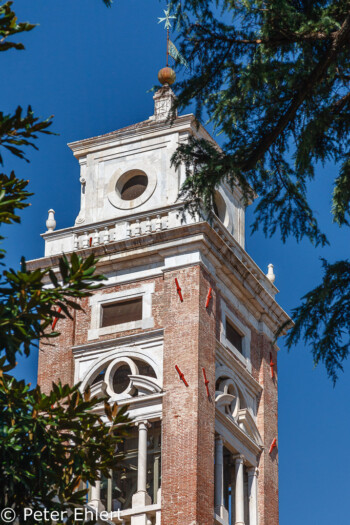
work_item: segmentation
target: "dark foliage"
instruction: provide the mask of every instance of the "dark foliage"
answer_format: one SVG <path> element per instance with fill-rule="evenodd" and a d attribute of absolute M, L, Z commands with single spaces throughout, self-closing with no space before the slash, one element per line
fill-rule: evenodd
<path fill-rule="evenodd" d="M 48 340 L 60 334 L 50 329 L 54 318 L 71 317 L 74 310 L 81 309 L 81 298 L 89 296 L 104 277 L 95 273 L 97 260 L 92 255 L 85 260 L 73 253 L 69 260 L 65 255 L 59 260 L 58 270 L 50 269 L 29 271 L 23 257 L 20 270 L 6 269 L 6 251 L 0 250 L 0 256 L 4 269 L 0 279 L 0 383 L 0 507 L 13 509 L 18 518 L 18 522 L 33 525 L 39 522 L 32 516 L 24 521 L 23 509 L 58 511 L 68 513 L 56 523 L 74 524 L 72 511 L 77 507 L 82 508 L 86 502 L 87 484 L 92 485 L 104 475 L 108 476 L 111 469 L 116 468 L 115 451 L 127 434 L 129 422 L 125 407 L 121 409 L 100 398 L 90 398 L 90 391 L 80 392 L 80 385 L 73 386 L 53 384 L 50 394 L 43 393 L 39 386 L 33 388 L 11 375 L 18 353 L 28 354 L 39 340 Z M 18 158 L 27 160 L 25 149 L 30 146 L 36 149 L 35 142 L 40 133 L 51 134 L 47 129 L 51 124 L 51 119 L 41 120 L 35 117 L 30 106 L 24 116 L 19 106 L 13 115 L 0 114 L 0 146 Z M 10 174 L 0 173 L 0 224 L 20 223 L 19 211 L 29 206 L 28 198 L 32 195 L 28 190 L 28 181 L 18 178 L 12 170 Z M 22 43 L 9 42 L 9 37 L 31 30 L 36 26 L 28 23 L 18 23 L 15 13 L 11 10 L 12 2 L 7 2 L 0 7 L 0 51 L 25 49 Z M 3 164 L 3 157 L 0 151 L 0 163 Z M 110 5 L 110 1 L 104 0 L 105 5 Z"/>
<path fill-rule="evenodd" d="M 178 18 L 180 50 L 191 66 L 189 76 L 179 84 L 178 105 L 181 109 L 194 101 L 198 119 L 204 114 L 225 139 L 221 152 L 207 141 L 193 139 L 190 143 L 180 145 L 173 159 L 175 165 L 185 162 L 188 176 L 182 190 L 182 196 L 188 200 L 187 207 L 193 210 L 200 205 L 212 210 L 214 189 L 224 180 L 232 187 L 238 184 L 243 188 L 246 202 L 253 191 L 259 197 L 253 231 L 261 227 L 267 236 L 279 231 L 284 242 L 291 234 L 299 241 L 306 236 L 316 245 L 325 246 L 329 241 L 320 229 L 309 203 L 307 192 L 308 182 L 317 176 L 317 167 L 329 161 L 333 162 L 338 172 L 335 178 L 332 205 L 333 220 L 340 226 L 349 226 L 350 212 L 350 91 L 350 0 L 325 0 L 321 1 L 299 0 L 173 0 L 172 7 Z M 311 342 L 315 360 L 319 362 L 323 356 L 328 374 L 334 379 L 345 351 L 338 338 L 326 349 L 326 341 L 318 348 L 313 343 L 319 329 L 316 313 L 310 306 L 309 315 L 314 317 L 314 323 L 307 324 L 305 310 L 295 310 L 296 327 L 292 331 L 289 341 L 296 342 L 304 330 L 305 340 Z M 322 301 L 324 309 L 335 308 L 332 299 L 338 282 L 331 280 Z M 340 330 L 349 331 L 344 317 L 338 320 Z M 325 318 L 327 334 L 331 328 Z"/>

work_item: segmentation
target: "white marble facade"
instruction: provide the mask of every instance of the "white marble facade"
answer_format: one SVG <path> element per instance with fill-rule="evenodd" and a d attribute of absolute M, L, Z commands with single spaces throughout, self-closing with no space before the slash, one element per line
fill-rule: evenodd
<path fill-rule="evenodd" d="M 171 158 L 180 142 L 184 142 L 191 134 L 213 140 L 202 126 L 198 126 L 193 114 L 178 117 L 172 122 L 166 119 L 166 114 L 157 112 L 158 94 L 155 94 L 155 114 L 143 122 L 103 135 L 68 144 L 80 165 L 81 206 L 73 227 L 54 231 L 51 226 L 43 236 L 46 243 L 45 255 L 53 255 L 87 247 L 91 245 L 103 244 L 154 231 L 175 227 L 181 224 L 183 217 L 179 218 L 179 209 L 182 203 L 178 199 L 179 191 L 185 178 L 185 169 L 177 170 L 171 166 Z M 217 193 L 216 200 L 220 221 L 240 245 L 244 249 L 244 228 L 245 212 L 240 192 L 237 188 L 233 194 L 225 184 Z M 135 175 L 147 176 L 147 186 L 142 194 L 133 200 L 124 200 L 121 195 L 122 186 Z M 168 98 L 168 110 L 174 96 L 170 88 L 160 97 L 163 102 Z M 193 222 L 192 218 L 186 216 L 186 222 Z"/>

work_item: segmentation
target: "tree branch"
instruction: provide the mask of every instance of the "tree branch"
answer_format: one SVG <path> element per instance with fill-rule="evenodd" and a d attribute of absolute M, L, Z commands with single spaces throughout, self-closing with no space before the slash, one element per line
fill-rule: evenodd
<path fill-rule="evenodd" d="M 242 163 L 241 168 L 245 171 L 253 169 L 258 161 L 262 159 L 267 151 L 284 130 L 288 124 L 295 116 L 299 108 L 313 89 L 325 75 L 329 66 L 341 50 L 349 38 L 350 34 L 350 15 L 348 15 L 332 42 L 329 48 L 309 76 L 296 92 L 286 112 L 282 115 L 273 129 L 261 139 L 254 151 L 246 161 Z"/>

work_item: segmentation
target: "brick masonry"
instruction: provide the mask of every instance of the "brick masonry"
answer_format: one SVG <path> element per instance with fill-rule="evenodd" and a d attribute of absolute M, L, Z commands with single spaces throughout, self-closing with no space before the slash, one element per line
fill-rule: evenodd
<path fill-rule="evenodd" d="M 109 293 L 135 287 L 151 281 L 155 284 L 152 306 L 155 328 L 164 328 L 164 386 L 162 434 L 162 525 L 212 525 L 214 508 L 215 362 L 215 341 L 220 338 L 220 299 L 213 280 L 202 266 L 198 265 L 167 272 L 161 277 L 115 286 L 108 286 L 97 293 Z M 269 449 L 272 441 L 277 435 L 277 366 L 275 366 L 275 379 L 271 379 L 269 362 L 271 350 L 273 355 L 273 361 L 277 363 L 277 353 L 266 336 L 256 331 L 235 308 L 231 307 L 235 314 L 251 331 L 251 350 L 252 374 L 263 388 L 258 407 L 257 424 L 265 447 L 259 463 L 258 494 L 259 525 L 278 525 L 278 447 L 270 456 Z M 38 381 L 45 392 L 50 390 L 52 381 L 60 380 L 64 383 L 72 383 L 74 377 L 72 347 L 87 343 L 87 333 L 90 326 L 90 313 L 89 298 L 84 298 L 81 303 L 84 310 L 74 313 L 74 320 L 59 320 L 57 328 L 61 333 L 60 337 L 40 347 Z M 101 340 L 135 334 L 142 330 L 102 335 Z M 213 287 L 213 298 L 208 309 L 204 308 L 209 286 Z M 211 399 L 208 399 L 203 378 L 203 366 L 209 381 Z M 184 385 L 175 369 L 176 363 L 185 376 L 189 386 Z M 181 285 L 184 301 L 180 301 L 175 284 L 175 276 Z"/>
<path fill-rule="evenodd" d="M 214 500 L 214 441 L 215 409 L 214 405 L 215 369 L 215 297 L 211 303 L 211 307 L 206 311 L 205 304 L 210 282 L 208 277 L 199 266 L 165 274 L 165 291 L 168 305 L 164 337 L 164 388 L 166 392 L 163 404 L 162 478 L 162 525 L 204 525 L 212 522 L 209 517 L 213 516 Z M 210 387 L 211 399 L 207 397 L 202 370 L 204 366 Z M 183 291 L 183 303 L 179 300 L 174 283 L 176 276 Z M 176 364 L 184 374 L 189 386 L 184 385 L 175 369 Z"/>

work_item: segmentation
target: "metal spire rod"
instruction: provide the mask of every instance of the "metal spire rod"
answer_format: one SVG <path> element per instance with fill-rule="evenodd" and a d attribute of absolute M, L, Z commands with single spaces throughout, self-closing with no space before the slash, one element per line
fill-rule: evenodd
<path fill-rule="evenodd" d="M 170 5 L 168 5 L 166 10 L 164 10 L 165 17 L 161 18 L 160 17 L 158 18 L 159 22 L 158 23 L 166 22 L 165 23 L 165 28 L 167 31 L 167 46 L 166 65 L 168 68 L 169 56 L 169 41 L 170 37 L 169 37 L 171 25 L 170 19 L 176 19 L 176 16 L 170 15 Z"/>

